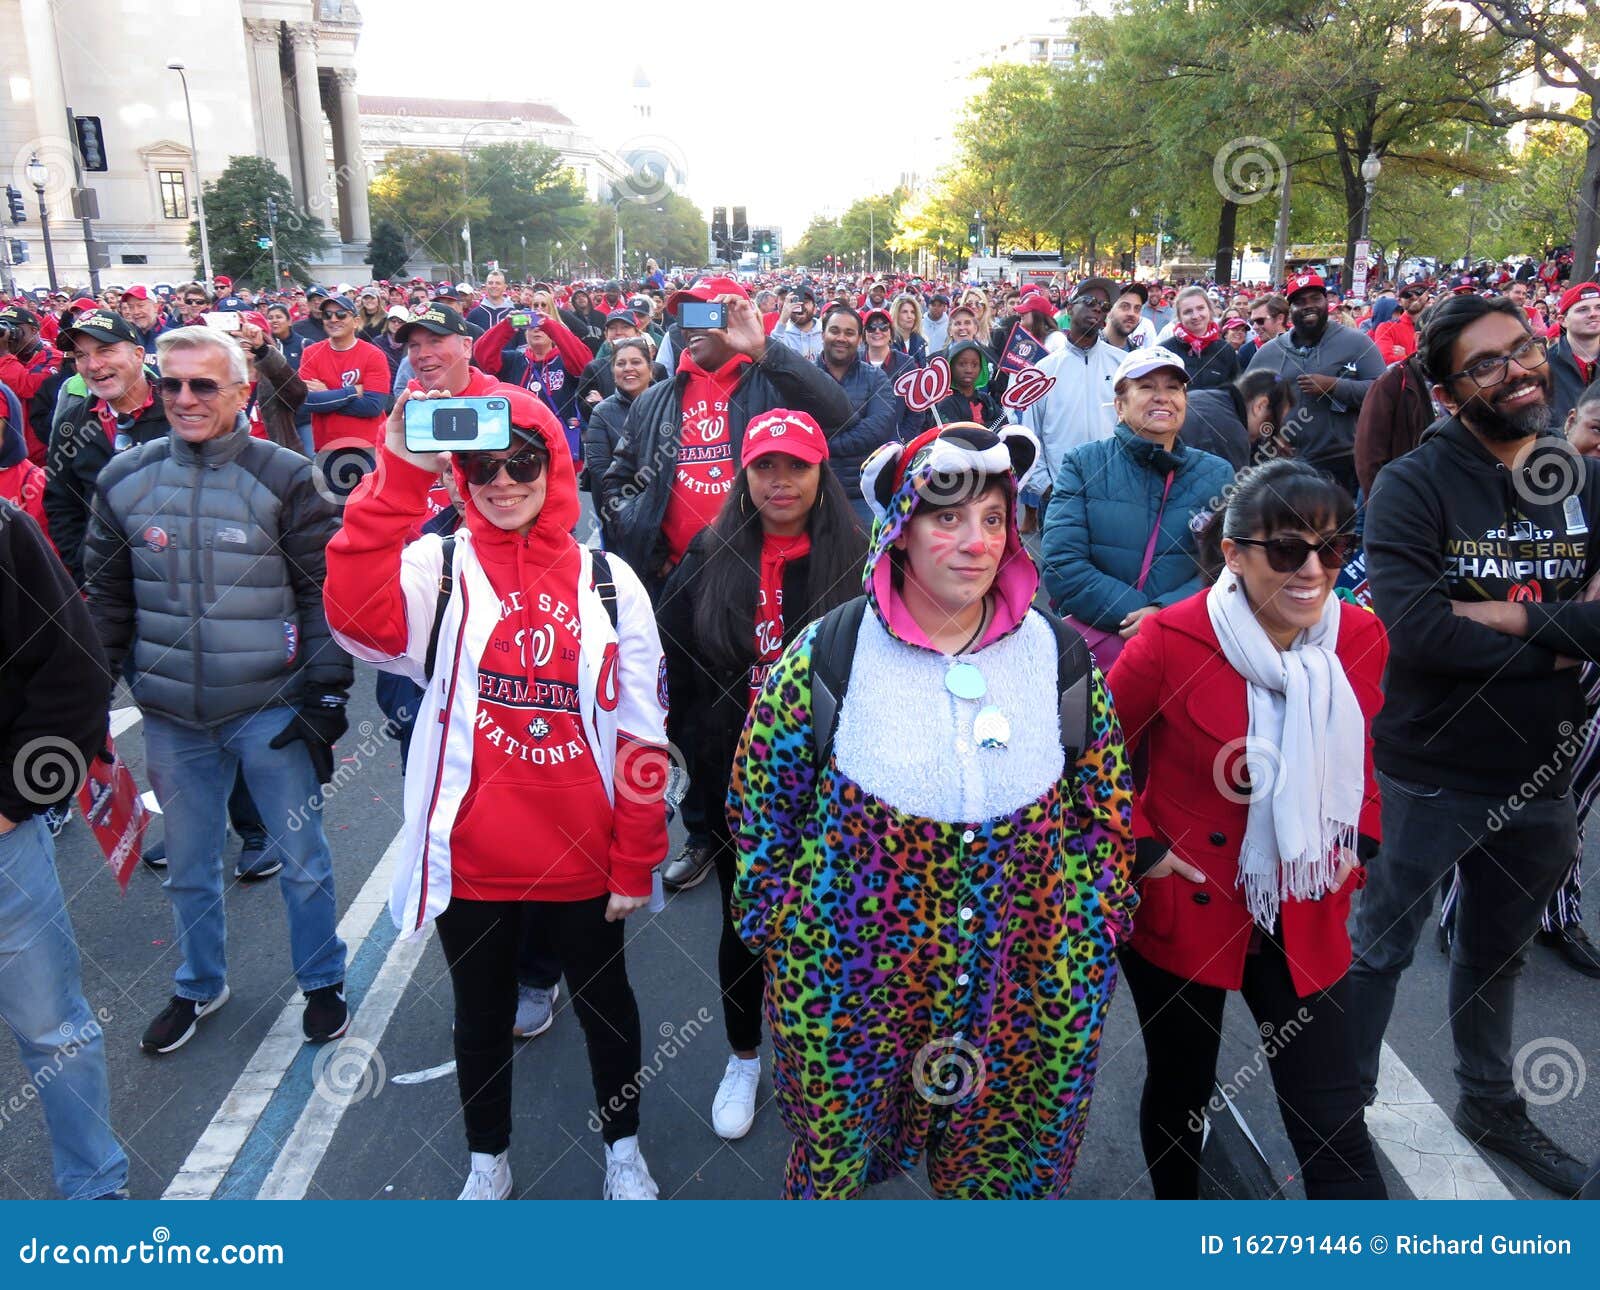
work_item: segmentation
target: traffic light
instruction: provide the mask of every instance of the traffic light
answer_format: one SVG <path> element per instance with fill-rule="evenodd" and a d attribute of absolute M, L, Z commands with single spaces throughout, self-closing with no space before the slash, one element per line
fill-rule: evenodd
<path fill-rule="evenodd" d="M 747 217 L 747 207 L 733 207 L 730 234 L 730 240 L 734 247 L 739 250 L 747 249 L 750 240 L 750 229 Z"/>
<path fill-rule="evenodd" d="M 969 222 L 968 226 L 967 239 L 968 244 L 973 247 L 978 247 L 981 234 L 981 225 L 976 222 Z"/>
<path fill-rule="evenodd" d="M 76 139 L 83 169 L 90 172 L 106 172 L 108 168 L 100 117 L 94 116 L 76 116 L 74 120 Z"/>
<path fill-rule="evenodd" d="M 729 244 L 729 231 L 726 207 L 714 207 L 712 220 L 713 258 L 721 260 L 731 259 Z"/>
<path fill-rule="evenodd" d="M 265 205 L 267 217 L 270 223 L 276 221 L 278 210 L 275 198 L 269 195 L 266 199 Z"/>
<path fill-rule="evenodd" d="M 23 239 L 10 239 L 11 258 L 12 264 L 21 264 L 30 262 L 30 250 L 29 243 Z"/>
<path fill-rule="evenodd" d="M 14 225 L 26 222 L 27 216 L 22 193 L 15 186 L 7 184 L 5 192 L 11 221 Z"/>

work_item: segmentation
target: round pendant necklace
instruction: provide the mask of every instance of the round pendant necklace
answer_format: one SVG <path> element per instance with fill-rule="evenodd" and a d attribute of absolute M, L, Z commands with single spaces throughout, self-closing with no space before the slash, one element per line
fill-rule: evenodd
<path fill-rule="evenodd" d="M 945 685 L 948 691 L 959 698 L 974 701 L 983 697 L 987 689 L 986 682 L 982 674 L 976 666 L 968 662 L 961 661 L 959 656 L 965 654 L 980 638 L 988 622 L 988 603 L 985 599 L 977 628 L 953 658 L 945 676 Z"/>

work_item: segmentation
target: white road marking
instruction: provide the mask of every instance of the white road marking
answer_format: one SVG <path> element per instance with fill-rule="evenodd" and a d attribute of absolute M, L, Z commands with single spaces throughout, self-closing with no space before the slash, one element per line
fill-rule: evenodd
<path fill-rule="evenodd" d="M 112 710 L 110 714 L 109 729 L 110 736 L 114 740 L 118 738 L 126 731 L 142 719 L 142 711 L 136 706 L 130 706 Z"/>
<path fill-rule="evenodd" d="M 216 1193 L 289 1067 L 304 1047 L 301 1019 L 304 1006 L 303 996 L 296 991 L 256 1050 L 163 1195 L 163 1199 L 210 1199 Z M 347 962 L 352 962 L 379 919 L 388 917 L 388 891 L 402 841 L 397 833 L 341 920 L 337 932 L 347 945 Z"/>
<path fill-rule="evenodd" d="M 404 1073 L 396 1076 L 389 1082 L 400 1085 L 414 1085 L 432 1081 L 454 1073 L 456 1069 L 456 1063 L 453 1059 L 448 1062 L 419 1071 Z"/>
<path fill-rule="evenodd" d="M 304 1199 L 344 1114 L 363 1088 L 376 1097 L 381 1091 L 381 1058 L 375 1093 L 364 1076 L 347 1088 L 319 1088 L 307 1102 L 255 1198 L 259 1199 Z M 343 1043 L 352 1041 L 373 1056 L 433 933 L 431 923 L 422 934 L 407 940 L 395 939 L 375 980 L 364 997 Z"/>
<path fill-rule="evenodd" d="M 1386 1042 L 1381 1049 L 1377 1101 L 1366 1111 L 1366 1125 L 1371 1136 L 1418 1200 L 1484 1199 L 1507 1200 L 1515 1198 L 1473 1143 L 1460 1134 L 1444 1111 Z"/>

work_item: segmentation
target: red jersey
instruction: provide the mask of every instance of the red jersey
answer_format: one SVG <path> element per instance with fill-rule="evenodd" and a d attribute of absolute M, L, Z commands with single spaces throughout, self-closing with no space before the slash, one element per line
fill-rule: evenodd
<path fill-rule="evenodd" d="M 330 390 L 360 386 L 363 393 L 381 398 L 390 389 L 391 377 L 388 362 L 382 351 L 369 342 L 357 339 L 351 349 L 335 350 L 330 341 L 319 341 L 307 346 L 302 354 L 299 373 L 302 379 L 319 381 Z M 361 439 L 376 445 L 383 440 L 384 415 L 352 416 L 340 411 L 312 413 L 314 447 L 319 450 L 338 440 Z"/>

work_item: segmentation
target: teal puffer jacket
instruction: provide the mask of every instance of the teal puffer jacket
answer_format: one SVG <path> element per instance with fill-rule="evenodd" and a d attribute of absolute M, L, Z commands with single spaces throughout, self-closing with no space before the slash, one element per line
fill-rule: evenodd
<path fill-rule="evenodd" d="M 1118 423 L 1111 438 L 1081 445 L 1065 454 L 1045 516 L 1042 538 L 1045 584 L 1057 611 L 1106 630 L 1115 630 L 1129 612 L 1151 605 L 1162 607 L 1186 598 L 1202 587 L 1190 519 L 1198 512 L 1219 506 L 1235 472 L 1224 459 L 1178 442 L 1170 453 Z M 1134 587 L 1158 512 L 1162 518 L 1150 573 L 1142 589 Z M 1164 512 L 1160 502 L 1169 470 L 1174 476 Z"/>

